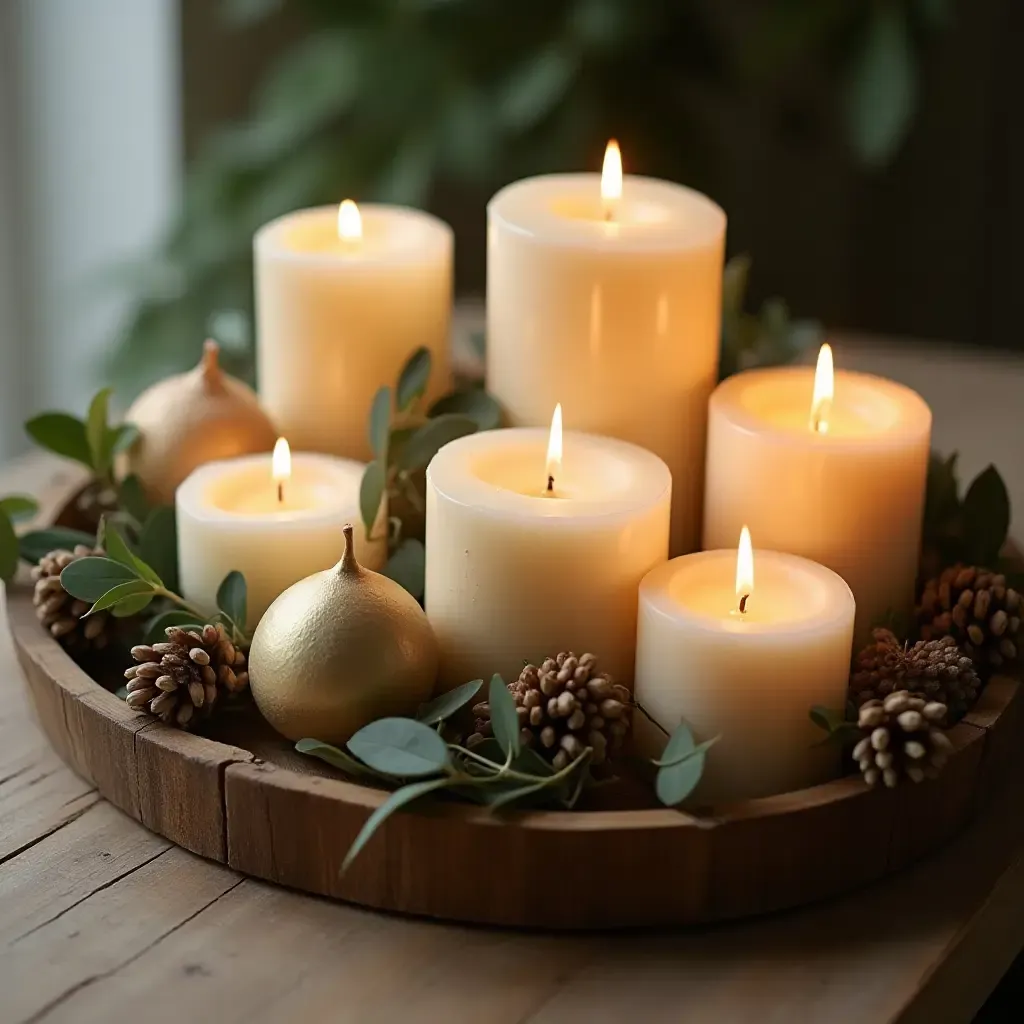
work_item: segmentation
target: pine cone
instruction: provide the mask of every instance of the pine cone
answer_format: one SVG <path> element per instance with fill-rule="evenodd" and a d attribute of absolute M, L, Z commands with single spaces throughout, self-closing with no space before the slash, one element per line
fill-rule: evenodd
<path fill-rule="evenodd" d="M 627 688 L 613 682 L 608 675 L 597 672 L 597 657 L 590 653 L 578 658 L 571 652 L 562 652 L 555 658 L 547 658 L 540 666 L 526 665 L 517 680 L 507 685 L 516 703 L 523 743 L 534 748 L 551 762 L 554 768 L 560 770 L 578 757 L 588 745 L 592 749 L 591 765 L 600 765 L 614 758 L 621 748 L 631 725 L 632 697 Z M 466 741 L 471 747 L 493 733 L 488 702 L 474 706 L 475 731 Z"/>
<path fill-rule="evenodd" d="M 860 709 L 857 724 L 863 735 L 852 753 L 867 784 L 874 786 L 881 780 L 889 788 L 895 787 L 903 776 L 915 782 L 937 775 L 953 748 L 950 741 L 941 728 L 947 712 L 946 706 L 939 702 L 930 702 L 901 689 L 882 700 L 871 700 Z"/>
<path fill-rule="evenodd" d="M 238 693 L 248 685 L 246 654 L 234 646 L 221 625 L 204 625 L 200 632 L 171 627 L 165 630 L 169 642 L 132 647 L 132 656 L 138 663 L 125 670 L 128 691 L 127 704 L 138 710 L 147 710 L 168 724 L 187 729 L 212 713 L 221 692 Z"/>
<path fill-rule="evenodd" d="M 91 606 L 89 602 L 78 600 L 66 592 L 60 582 L 60 575 L 63 569 L 80 558 L 105 555 L 102 549 L 79 545 L 72 550 L 57 549 L 44 556 L 32 570 L 32 577 L 35 582 L 33 600 L 40 623 L 68 650 L 78 653 L 102 649 L 109 644 L 112 622 L 107 612 L 98 612 L 87 618 L 83 618 Z"/>
<path fill-rule="evenodd" d="M 1021 615 L 1021 598 L 1017 591 L 1007 587 L 1005 576 L 977 567 L 958 565 L 946 570 L 925 585 L 917 611 L 917 620 L 921 639 L 930 640 L 944 636 L 952 636 L 964 652 L 970 657 L 984 680 L 995 671 L 1015 665 L 1019 658 Z"/>
<path fill-rule="evenodd" d="M 971 658 L 960 651 L 954 639 L 948 636 L 926 641 L 919 641 L 912 646 L 903 645 L 889 629 L 876 629 L 873 633 L 873 642 L 860 651 L 855 659 L 849 687 L 849 698 L 859 707 L 872 700 L 883 699 L 894 691 L 903 690 L 947 705 L 953 722 L 962 718 L 976 700 L 981 684 Z"/>

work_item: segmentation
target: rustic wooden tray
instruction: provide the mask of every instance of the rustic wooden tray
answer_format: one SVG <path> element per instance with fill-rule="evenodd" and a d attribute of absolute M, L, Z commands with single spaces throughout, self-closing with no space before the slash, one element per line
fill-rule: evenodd
<path fill-rule="evenodd" d="M 366 819 L 387 794 L 328 775 L 329 769 L 298 755 L 254 714 L 229 714 L 215 720 L 215 738 L 182 733 L 133 710 L 84 672 L 37 624 L 29 589 L 15 586 L 7 592 L 11 633 L 40 722 L 60 756 L 117 807 L 176 844 L 252 876 L 374 908 L 488 924 L 568 929 L 690 924 L 772 911 L 831 896 L 893 872 L 941 845 L 970 820 L 1019 746 L 1022 700 L 1016 680 L 995 678 L 971 714 L 950 733 L 956 750 L 938 780 L 892 790 L 870 790 L 855 776 L 803 791 L 726 806 L 699 818 L 668 809 L 525 812 L 496 817 L 478 808 L 455 804 L 425 804 L 394 816 L 381 828 L 344 878 L 338 872 L 345 852 Z"/>

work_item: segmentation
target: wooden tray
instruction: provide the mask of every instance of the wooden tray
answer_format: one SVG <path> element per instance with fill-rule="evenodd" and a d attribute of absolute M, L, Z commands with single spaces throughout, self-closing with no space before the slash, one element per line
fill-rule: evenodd
<path fill-rule="evenodd" d="M 214 738 L 182 733 L 133 710 L 91 678 L 38 626 L 28 588 L 12 586 L 7 593 L 10 629 L 39 719 L 54 746 L 69 765 L 123 811 L 180 846 L 248 874 L 306 891 L 382 909 L 487 924 L 567 929 L 689 924 L 772 911 L 831 896 L 895 871 L 942 844 L 968 822 L 1017 751 L 1022 701 L 1016 680 L 994 678 L 971 714 L 950 733 L 956 750 L 938 780 L 892 790 L 869 790 L 856 776 L 802 791 L 715 809 L 713 816 L 697 818 L 669 809 L 576 812 L 524 812 L 497 818 L 478 808 L 454 804 L 425 804 L 389 819 L 343 878 L 338 872 L 344 853 L 366 819 L 387 794 L 334 777 L 275 736 L 256 715 L 221 715 Z"/>

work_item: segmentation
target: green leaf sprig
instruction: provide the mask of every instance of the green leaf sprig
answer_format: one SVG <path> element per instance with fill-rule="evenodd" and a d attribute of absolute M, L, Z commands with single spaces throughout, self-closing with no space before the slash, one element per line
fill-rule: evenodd
<path fill-rule="evenodd" d="M 422 473 L 433 457 L 446 443 L 475 432 L 500 426 L 502 413 L 493 398 L 481 390 L 456 391 L 443 396 L 423 411 L 423 400 L 428 388 L 432 366 L 430 350 L 420 346 L 407 360 L 394 387 L 382 386 L 373 399 L 368 419 L 368 437 L 374 457 L 364 472 L 360 489 L 360 513 L 369 536 L 379 528 L 378 517 L 386 499 L 390 515 L 388 534 L 390 557 L 383 573 L 398 582 L 417 599 L 422 598 L 425 555 L 422 542 L 422 523 L 425 507 Z"/>
<path fill-rule="evenodd" d="M 416 718 L 390 717 L 371 722 L 348 739 L 347 750 L 313 739 L 301 739 L 296 745 L 297 751 L 320 759 L 354 778 L 372 779 L 397 789 L 368 819 L 347 853 L 341 870 L 345 872 L 381 824 L 394 812 L 431 792 L 446 791 L 495 811 L 513 805 L 551 806 L 572 809 L 589 779 L 588 765 L 593 751 L 587 746 L 571 763 L 558 772 L 533 749 L 522 745 L 514 700 L 501 675 L 492 676 L 488 692 L 494 736 L 470 748 L 444 739 L 444 724 L 476 696 L 484 682 L 476 679 L 442 695 L 420 708 Z"/>
<path fill-rule="evenodd" d="M 111 425 L 109 421 L 109 406 L 112 388 L 104 388 L 93 397 L 84 420 L 65 412 L 44 412 L 28 420 L 25 425 L 26 432 L 40 446 L 61 456 L 78 462 L 90 469 L 96 479 L 110 486 L 114 485 L 114 463 L 117 455 L 129 449 L 138 437 L 138 428 L 129 423 Z"/>
<path fill-rule="evenodd" d="M 659 758 L 650 761 L 657 770 L 655 778 L 655 794 L 665 806 L 674 807 L 682 803 L 692 794 L 702 777 L 706 764 L 706 752 L 720 740 L 720 735 L 697 744 L 688 723 L 682 720 L 670 734 L 639 702 L 634 701 L 634 707 L 667 737 L 667 742 Z"/>
<path fill-rule="evenodd" d="M 35 515 L 38 511 L 38 505 L 34 498 L 23 495 L 10 495 L 0 499 L 0 581 L 9 582 L 16 575 L 19 559 L 19 543 L 15 530 L 15 523 L 21 520 Z"/>
<path fill-rule="evenodd" d="M 851 720 L 850 715 L 854 713 L 852 706 L 843 711 L 839 711 L 818 705 L 810 707 L 809 716 L 813 724 L 825 732 L 826 736 L 823 742 L 827 744 L 835 744 L 841 747 L 846 747 L 861 735 L 855 722 Z"/>
<path fill-rule="evenodd" d="M 167 586 L 160 573 L 133 548 L 113 524 L 104 519 L 96 543 L 106 551 L 106 556 L 90 556 L 75 560 L 61 572 L 61 585 L 74 597 L 92 604 L 86 615 L 108 610 L 116 618 L 126 618 L 141 614 L 155 601 L 164 601 L 175 607 L 170 610 L 162 610 L 151 624 L 147 636 L 159 635 L 169 625 L 191 625 L 221 622 L 229 632 L 232 642 L 240 646 L 248 646 L 249 638 L 245 631 L 246 587 L 244 577 L 238 572 L 229 573 L 219 588 L 217 596 L 218 608 L 214 613 L 193 605 Z"/>

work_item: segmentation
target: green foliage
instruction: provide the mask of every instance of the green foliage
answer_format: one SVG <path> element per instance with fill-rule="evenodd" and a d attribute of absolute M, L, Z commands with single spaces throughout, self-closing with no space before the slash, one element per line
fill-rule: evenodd
<path fill-rule="evenodd" d="M 814 705 L 809 711 L 809 716 L 813 724 L 825 732 L 826 736 L 823 742 L 843 747 L 847 746 L 856 740 L 860 735 L 860 731 L 853 719 L 856 713 L 852 705 L 841 711 L 818 705 Z"/>
<path fill-rule="evenodd" d="M 520 748 L 519 724 L 514 700 L 501 675 L 495 674 L 491 680 L 488 693 L 491 722 L 495 738 L 510 762 L 519 754 Z"/>
<path fill-rule="evenodd" d="M 19 537 L 19 547 L 21 558 L 30 564 L 35 564 L 52 550 L 63 549 L 73 550 L 77 545 L 95 546 L 96 538 L 92 535 L 81 531 L 60 527 L 53 527 L 29 532 Z"/>
<path fill-rule="evenodd" d="M 236 570 L 228 573 L 218 588 L 216 599 L 218 608 L 226 620 L 233 624 L 237 632 L 244 631 L 247 619 L 247 585 L 244 575 Z"/>
<path fill-rule="evenodd" d="M 419 601 L 424 597 L 425 563 L 425 546 L 418 538 L 404 538 L 391 555 L 382 573 L 398 583 Z"/>
<path fill-rule="evenodd" d="M 396 777 L 412 778 L 434 774 L 446 768 L 449 758 L 447 745 L 439 733 L 425 724 L 409 718 L 391 717 L 372 722 L 354 734 L 348 742 L 348 748 L 359 760 L 379 773 Z"/>
<path fill-rule="evenodd" d="M 479 679 L 461 685 L 452 690 L 442 694 L 420 708 L 417 714 L 417 720 L 427 725 L 437 724 L 451 717 L 474 698 L 483 685 L 483 680 Z"/>
<path fill-rule="evenodd" d="M 16 573 L 19 559 L 19 551 L 18 540 L 11 520 L 6 513 L 0 512 L 0 579 L 6 582 L 10 581 Z"/>
<path fill-rule="evenodd" d="M 658 769 L 655 781 L 655 792 L 661 802 L 667 806 L 676 806 L 689 797 L 701 779 L 704 770 L 706 751 L 717 742 L 718 736 L 697 745 L 686 722 L 681 722 L 672 733 L 660 758 L 653 763 Z"/>
<path fill-rule="evenodd" d="M 737 96 L 758 96 L 808 65 L 827 68 L 838 102 L 822 104 L 815 89 L 802 101 L 807 118 L 838 111 L 853 153 L 872 168 L 895 155 L 911 123 L 917 97 L 918 53 L 948 23 L 952 0 L 894 0 L 884 3 L 777 0 L 756 5 L 735 31 L 724 31 L 715 4 L 639 2 L 635 0 L 550 0 L 545 4 L 482 3 L 477 0 L 380 0 L 374 3 L 320 0 L 222 0 L 227 26 L 241 33 L 286 6 L 307 16 L 310 32 L 289 45 L 266 72 L 246 121 L 225 127 L 211 139 L 190 170 L 182 211 L 159 252 L 123 271 L 139 302 L 110 366 L 118 379 L 136 389 L 170 371 L 185 368 L 193 339 L 210 334 L 223 344 L 230 370 L 252 377 L 252 235 L 263 224 L 286 211 L 352 197 L 424 205 L 441 189 L 481 202 L 498 187 L 527 174 L 598 167 L 606 138 L 622 135 L 629 169 L 707 188 L 717 182 L 715 136 L 706 129 L 706 101 L 734 103 Z"/>
<path fill-rule="evenodd" d="M 957 467 L 958 453 L 945 458 L 933 452 L 930 457 L 927 482 L 923 536 L 923 575 L 934 575 L 943 567 L 960 562 L 993 568 L 1000 567 L 1000 555 L 1007 538 L 1011 516 L 1010 498 L 1004 481 L 996 468 L 991 464 L 971 482 L 963 496 Z"/>
<path fill-rule="evenodd" d="M 12 524 L 35 516 L 39 510 L 38 502 L 30 496 L 24 495 L 10 495 L 0 499 L 0 513 L 5 514 Z"/>

